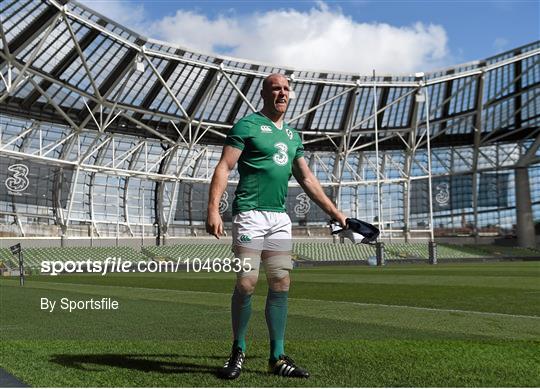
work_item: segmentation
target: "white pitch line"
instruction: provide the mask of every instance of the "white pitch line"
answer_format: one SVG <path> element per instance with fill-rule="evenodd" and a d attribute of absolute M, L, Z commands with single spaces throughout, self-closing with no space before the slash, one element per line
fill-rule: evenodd
<path fill-rule="evenodd" d="M 540 320 L 540 316 L 511 314 L 494 312 L 471 311 L 467 310 L 438 308 L 420 307 L 404 305 L 400 305 L 373 303 L 367 303 L 343 301 L 315 299 L 297 298 L 289 298 L 289 300 L 300 301 L 322 302 L 338 304 L 345 304 L 361 306 L 383 307 L 390 308 L 396 308 L 416 310 L 438 312 L 459 313 L 492 316 L 497 316 L 517 318 L 523 318 Z M 220 295 L 229 296 L 231 293 L 202 291 L 192 291 L 168 289 L 136 287 L 130 286 L 106 285 L 85 284 L 77 283 L 49 282 L 40 281 L 33 281 L 42 284 L 68 285 L 92 287 L 101 287 L 118 288 L 144 290 L 161 291 L 173 292 L 180 293 Z M 73 291 L 80 293 L 86 293 L 84 292 Z"/>
<path fill-rule="evenodd" d="M 422 307 L 403 305 L 384 304 L 376 303 L 366 303 L 356 302 L 342 301 L 328 300 L 314 299 L 294 298 L 290 298 L 290 300 L 302 300 L 307 301 L 326 302 L 340 304 L 348 304 L 362 306 L 384 307 L 393 308 L 398 308 L 418 310 L 427 311 L 446 312 L 453 313 L 461 313 L 482 315 L 495 316 L 501 316 L 519 318 L 540 319 L 540 316 L 526 315 L 511 314 L 494 312 L 472 311 L 468 310 L 452 309 L 436 308 Z"/>

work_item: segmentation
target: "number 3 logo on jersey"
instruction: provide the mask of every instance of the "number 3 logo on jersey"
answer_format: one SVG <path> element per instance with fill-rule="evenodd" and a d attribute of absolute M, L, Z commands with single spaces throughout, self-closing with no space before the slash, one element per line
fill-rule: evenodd
<path fill-rule="evenodd" d="M 287 153 L 288 151 L 288 146 L 284 143 L 278 142 L 273 146 L 279 150 L 273 155 L 273 161 L 278 165 L 282 166 L 287 164 L 289 158 Z"/>

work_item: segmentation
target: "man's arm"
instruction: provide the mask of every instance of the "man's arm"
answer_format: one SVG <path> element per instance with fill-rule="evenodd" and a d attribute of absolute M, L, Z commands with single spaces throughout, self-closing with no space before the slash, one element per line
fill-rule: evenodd
<path fill-rule="evenodd" d="M 346 225 L 346 218 L 344 214 L 338 210 L 330 199 L 325 193 L 317 178 L 315 176 L 311 171 L 304 158 L 301 157 L 294 160 L 293 165 L 293 174 L 296 179 L 307 195 L 324 211 L 331 217 L 337 220 L 344 228 Z"/>
<path fill-rule="evenodd" d="M 209 193 L 208 208 L 206 226 L 206 231 L 217 238 L 224 233 L 222 220 L 219 211 L 219 203 L 226 188 L 229 175 L 237 162 L 242 152 L 241 150 L 231 146 L 225 145 L 223 149 L 221 157 L 215 169 L 210 186 Z"/>

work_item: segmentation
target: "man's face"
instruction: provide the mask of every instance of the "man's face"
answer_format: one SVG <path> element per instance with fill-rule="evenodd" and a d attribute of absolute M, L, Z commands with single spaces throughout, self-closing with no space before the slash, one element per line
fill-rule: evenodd
<path fill-rule="evenodd" d="M 264 102 L 264 106 L 273 109 L 277 113 L 285 113 L 288 105 L 289 97 L 289 84 L 286 78 L 282 76 L 274 76 L 269 79 L 267 83 L 263 88 L 261 94 Z"/>

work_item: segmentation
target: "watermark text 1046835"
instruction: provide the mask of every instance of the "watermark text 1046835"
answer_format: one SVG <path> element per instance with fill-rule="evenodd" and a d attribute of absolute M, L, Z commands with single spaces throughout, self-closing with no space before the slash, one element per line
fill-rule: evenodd
<path fill-rule="evenodd" d="M 234 273 L 243 272 L 248 272 L 252 270 L 252 266 L 250 262 L 250 258 L 226 258 L 220 259 L 216 257 L 213 261 L 209 258 L 205 259 L 196 258 L 192 259 L 187 259 L 185 263 L 187 272 L 236 272 Z"/>
<path fill-rule="evenodd" d="M 241 259 L 237 258 L 180 258 L 175 261 L 170 260 L 166 261 L 155 261 L 157 260 L 135 262 L 115 257 L 108 257 L 104 260 L 66 261 L 42 261 L 40 270 L 42 274 L 49 274 L 55 276 L 59 274 L 84 273 L 97 273 L 104 276 L 108 273 L 117 273 L 146 272 L 151 273 L 184 271 L 197 273 L 202 272 L 243 272 L 252 270 L 250 258 L 245 258 Z"/>

